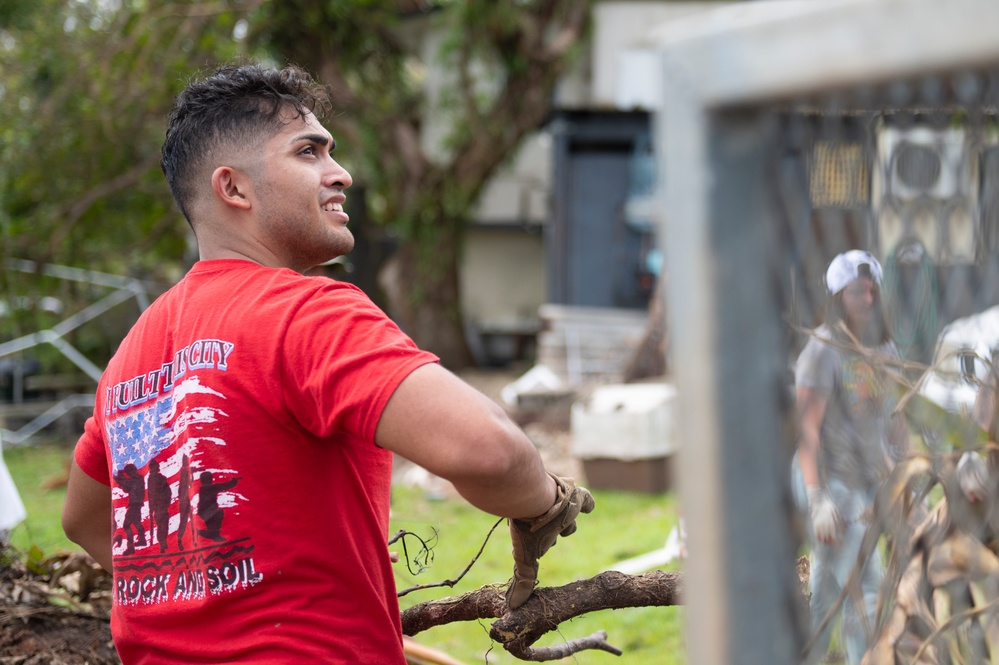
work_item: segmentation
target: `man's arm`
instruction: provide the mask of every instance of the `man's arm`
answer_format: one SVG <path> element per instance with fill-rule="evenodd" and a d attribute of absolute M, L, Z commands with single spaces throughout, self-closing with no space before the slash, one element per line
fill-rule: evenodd
<path fill-rule="evenodd" d="M 112 504 L 110 487 L 95 480 L 88 475 L 79 467 L 74 459 L 71 464 L 66 496 L 62 516 L 62 526 L 69 539 L 79 545 L 108 571 L 112 571 Z"/>
<path fill-rule="evenodd" d="M 507 604 L 513 610 L 528 601 L 537 582 L 539 560 L 555 543 L 558 536 L 570 536 L 576 529 L 576 516 L 593 511 L 594 502 L 588 491 L 575 485 L 572 479 L 557 478 L 548 474 L 534 445 L 497 404 L 438 365 L 427 364 L 412 372 L 397 388 L 383 412 L 376 431 L 376 442 L 452 482 L 463 497 L 481 510 L 509 518 L 515 571 L 506 595 Z"/>
<path fill-rule="evenodd" d="M 809 507 L 809 513 L 815 537 L 820 542 L 830 544 L 837 543 L 842 525 L 842 519 L 828 492 L 823 488 L 818 469 L 818 457 L 820 445 L 821 428 L 828 400 L 826 396 L 809 387 L 798 387 L 796 393 L 800 430 L 798 452 L 798 459 L 806 489 Z"/>
<path fill-rule="evenodd" d="M 818 487 L 820 483 L 818 471 L 818 455 L 820 443 L 820 435 L 827 399 L 824 395 L 811 388 L 805 387 L 798 387 L 796 391 L 796 399 L 799 427 L 798 460 L 806 487 Z"/>
<path fill-rule="evenodd" d="M 556 501 L 556 483 L 546 472 L 538 451 L 530 440 L 496 403 L 439 365 L 427 364 L 413 371 L 396 389 L 383 412 L 376 431 L 377 444 L 398 454 L 451 482 L 464 498 L 479 509 L 502 517 L 529 518 L 545 514 Z"/>

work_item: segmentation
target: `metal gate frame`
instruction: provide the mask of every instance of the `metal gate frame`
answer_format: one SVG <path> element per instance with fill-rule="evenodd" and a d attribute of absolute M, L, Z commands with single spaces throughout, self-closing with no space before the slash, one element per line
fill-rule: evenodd
<path fill-rule="evenodd" d="M 988 67 L 999 69 L 999 4 L 993 0 L 776 0 L 727 6 L 667 24 L 655 36 L 664 84 L 664 106 L 655 116 L 656 149 L 663 166 L 658 190 L 660 235 L 668 273 L 672 358 L 681 414 L 678 483 L 687 520 L 689 557 L 686 561 L 687 662 L 720 665 L 735 663 L 778 665 L 796 663 L 806 635 L 794 567 L 798 544 L 789 517 L 788 431 L 787 338 L 774 267 L 788 264 L 766 187 L 767 107 L 810 98 L 827 108 L 863 99 L 874 89 L 891 94 L 893 86 L 928 76 Z"/>
<path fill-rule="evenodd" d="M 140 311 L 148 307 L 150 300 L 150 289 L 139 279 L 119 276 L 86 269 L 50 264 L 39 264 L 33 261 L 18 259 L 7 259 L 6 268 L 32 274 L 40 274 L 65 280 L 81 282 L 112 289 L 111 293 L 80 311 L 69 316 L 51 328 L 35 332 L 0 344 L 0 357 L 16 354 L 43 344 L 50 344 L 91 378 L 96 386 L 103 371 L 65 339 L 66 335 L 83 324 L 102 315 L 110 309 L 135 297 Z M 29 445 L 33 436 L 66 414 L 80 408 L 93 408 L 95 397 L 94 393 L 80 393 L 67 396 L 14 432 L 0 426 L 0 440 L 8 447 Z"/>

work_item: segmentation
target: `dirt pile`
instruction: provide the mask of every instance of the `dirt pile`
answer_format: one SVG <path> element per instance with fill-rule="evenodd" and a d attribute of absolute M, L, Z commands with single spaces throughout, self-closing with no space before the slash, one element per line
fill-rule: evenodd
<path fill-rule="evenodd" d="M 44 560 L 34 552 L 22 553 L 7 549 L 0 551 L 0 662 L 21 665 L 121 665 L 112 644 L 109 623 L 111 599 L 111 577 L 88 557 L 78 553 L 62 553 Z"/>

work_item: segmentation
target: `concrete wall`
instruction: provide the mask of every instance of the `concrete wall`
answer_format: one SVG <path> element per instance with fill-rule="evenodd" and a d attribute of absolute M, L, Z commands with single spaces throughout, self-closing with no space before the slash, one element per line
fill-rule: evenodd
<path fill-rule="evenodd" d="M 552 174 L 552 142 L 550 132 L 544 130 L 527 138 L 516 157 L 495 177 L 482 194 L 475 215 L 476 222 L 484 224 L 510 224 L 546 224 L 550 211 L 550 194 Z"/>
<path fill-rule="evenodd" d="M 496 328 L 523 325 L 537 321 L 538 308 L 544 302 L 546 290 L 543 246 L 540 233 L 528 231 L 522 228 L 478 226 L 470 229 L 462 268 L 463 300 L 462 304 L 467 318 L 477 328 Z"/>

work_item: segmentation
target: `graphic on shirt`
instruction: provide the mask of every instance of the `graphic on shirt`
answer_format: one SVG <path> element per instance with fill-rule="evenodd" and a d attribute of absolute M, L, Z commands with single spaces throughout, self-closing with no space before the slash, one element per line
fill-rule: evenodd
<path fill-rule="evenodd" d="M 119 383 L 107 390 L 105 433 L 111 459 L 114 532 L 115 601 L 122 604 L 150 604 L 203 598 L 210 594 L 229 593 L 260 582 L 264 576 L 255 570 L 250 539 L 227 533 L 227 513 L 234 514 L 247 499 L 238 490 L 240 478 L 235 469 L 211 467 L 212 451 L 224 446 L 225 395 L 211 387 L 213 370 L 226 372 L 233 345 L 219 340 L 200 340 L 177 353 L 175 361 L 137 378 Z"/>
<path fill-rule="evenodd" d="M 856 418 L 876 417 L 887 413 L 889 395 L 884 382 L 870 364 L 861 358 L 853 357 L 845 360 L 843 367 L 843 384 L 852 416 Z"/>

